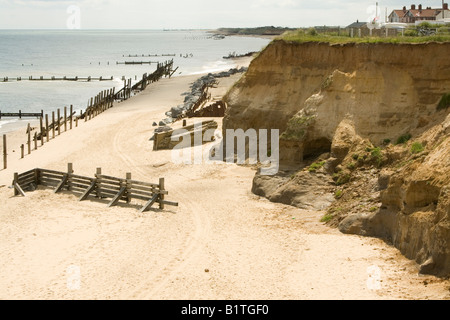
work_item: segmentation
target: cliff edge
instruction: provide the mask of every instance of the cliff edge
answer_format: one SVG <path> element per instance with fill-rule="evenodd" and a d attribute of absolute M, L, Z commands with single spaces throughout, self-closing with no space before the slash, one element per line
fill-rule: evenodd
<path fill-rule="evenodd" d="M 450 89 L 450 43 L 393 44 L 385 43 L 362 43 L 334 44 L 314 42 L 299 43 L 275 40 L 253 60 L 246 74 L 224 97 L 228 107 L 223 122 L 224 137 L 227 129 L 280 129 L 280 170 L 278 175 L 270 177 L 256 174 L 252 191 L 273 201 L 301 207 L 327 211 L 324 221 L 339 228 L 342 232 L 381 237 L 392 243 L 404 254 L 418 263 L 421 272 L 445 276 L 450 275 Z"/>

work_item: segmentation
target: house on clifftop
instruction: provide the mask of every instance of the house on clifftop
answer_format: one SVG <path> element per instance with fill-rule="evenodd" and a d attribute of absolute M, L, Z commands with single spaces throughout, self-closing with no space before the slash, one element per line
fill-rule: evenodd
<path fill-rule="evenodd" d="M 412 4 L 410 9 L 406 9 L 405 5 L 402 10 L 393 10 L 389 16 L 388 21 L 392 23 L 406 23 L 413 24 L 417 22 L 430 21 L 437 21 L 442 20 L 445 18 L 450 18 L 450 11 L 448 8 L 448 3 L 444 3 L 442 8 L 432 9 L 430 6 L 424 9 L 420 3 L 416 9 L 416 5 Z"/>

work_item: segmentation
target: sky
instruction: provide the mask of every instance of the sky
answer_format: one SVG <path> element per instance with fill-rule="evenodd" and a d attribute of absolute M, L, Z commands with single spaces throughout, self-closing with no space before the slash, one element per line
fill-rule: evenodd
<path fill-rule="evenodd" d="M 375 15 L 376 1 L 330 0 L 317 1 L 313 0 L 160 0 L 54 0 L 0 0 L 0 29 L 214 29 L 222 27 L 255 27 L 260 26 L 305 27 L 324 25 L 344 27 L 356 21 L 367 21 Z M 413 1 L 383 0 L 378 2 L 378 13 L 383 22 L 387 8 L 388 14 L 394 9 L 400 9 L 404 6 L 410 7 Z M 414 4 L 421 4 L 425 7 L 439 8 L 443 6 L 441 0 L 423 1 Z"/>

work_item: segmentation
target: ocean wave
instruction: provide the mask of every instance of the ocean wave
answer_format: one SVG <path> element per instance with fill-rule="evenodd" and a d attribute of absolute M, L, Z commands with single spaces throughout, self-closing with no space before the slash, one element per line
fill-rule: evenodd
<path fill-rule="evenodd" d="M 16 119 L 12 120 L 0 120 L 0 128 L 1 128 L 5 125 L 11 123 L 13 123 L 19 121 Z"/>
<path fill-rule="evenodd" d="M 219 61 L 210 62 L 202 66 L 202 70 L 189 73 L 191 75 L 220 72 L 229 70 L 231 68 L 235 67 L 235 65 L 226 61 L 222 60 L 217 60 Z"/>

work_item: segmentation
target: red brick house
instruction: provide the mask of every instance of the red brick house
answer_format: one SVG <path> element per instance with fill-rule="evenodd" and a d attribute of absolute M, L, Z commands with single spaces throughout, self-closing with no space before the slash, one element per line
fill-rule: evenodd
<path fill-rule="evenodd" d="M 423 8 L 420 3 L 417 8 L 413 3 L 410 9 L 406 9 L 404 6 L 402 10 L 393 10 L 388 19 L 390 23 L 391 22 L 410 23 L 412 24 L 417 22 L 415 21 L 436 21 L 438 17 L 442 20 L 442 16 L 446 17 L 450 17 L 450 10 L 448 10 L 448 3 L 444 3 L 443 8 L 432 9 L 431 7 Z"/>

